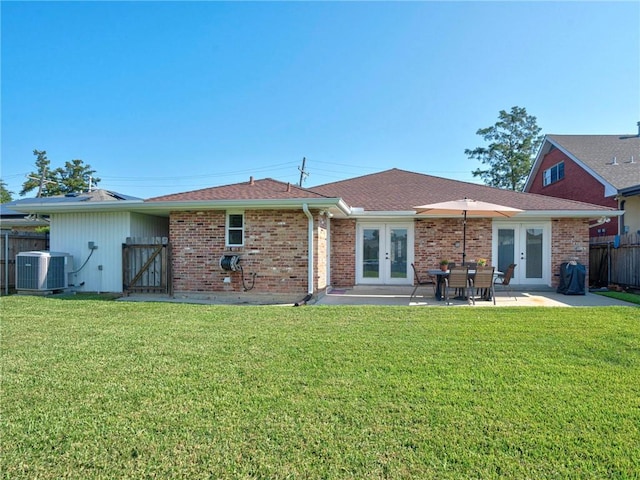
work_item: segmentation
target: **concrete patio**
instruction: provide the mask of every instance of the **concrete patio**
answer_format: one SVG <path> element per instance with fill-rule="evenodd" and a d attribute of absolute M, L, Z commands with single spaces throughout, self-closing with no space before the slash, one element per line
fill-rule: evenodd
<path fill-rule="evenodd" d="M 379 305 L 429 307 L 434 306 L 447 307 L 445 301 L 437 301 L 430 286 L 418 288 L 418 295 L 409 301 L 414 287 L 408 286 L 357 286 L 350 288 L 334 288 L 330 292 L 311 299 L 306 305 Z M 496 288 L 496 306 L 492 301 L 478 300 L 473 308 L 487 307 L 524 306 L 574 307 L 585 306 L 634 306 L 633 304 L 588 292 L 584 295 L 561 295 L 548 287 L 525 288 L 515 287 L 511 296 L 504 290 Z M 303 296 L 267 294 L 254 294 L 250 292 L 236 293 L 217 293 L 163 295 L 155 294 L 135 294 L 121 297 L 117 301 L 142 302 L 161 302 L 207 304 L 212 305 L 271 305 L 290 306 L 302 301 Z M 467 306 L 467 301 L 454 299 L 451 306 Z"/>
<path fill-rule="evenodd" d="M 313 304 L 320 305 L 376 305 L 419 306 L 447 306 L 444 300 L 438 301 L 434 296 L 430 287 L 419 288 L 417 294 L 410 302 L 410 297 L 413 287 L 391 287 L 357 286 L 352 288 L 342 289 L 335 289 L 317 299 Z M 496 305 L 491 301 L 479 300 L 470 308 L 484 307 L 527 306 L 573 307 L 584 306 L 634 306 L 632 304 L 589 292 L 584 295 L 568 295 L 560 294 L 549 288 L 541 287 L 521 289 L 515 287 L 511 295 L 505 290 L 496 288 Z M 468 306 L 467 300 L 452 300 L 451 306 Z"/>

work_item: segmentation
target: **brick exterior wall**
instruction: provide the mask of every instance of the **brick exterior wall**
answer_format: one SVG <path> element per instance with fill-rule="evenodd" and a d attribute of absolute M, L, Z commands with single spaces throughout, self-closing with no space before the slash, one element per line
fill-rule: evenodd
<path fill-rule="evenodd" d="M 448 219 L 416 219 L 415 224 L 415 264 L 418 271 L 424 271 L 428 269 L 439 268 L 439 264 L 442 259 L 447 259 L 461 266 L 462 262 L 463 230 L 462 219 L 450 218 Z M 468 217 L 466 233 L 466 261 L 470 262 L 480 258 L 485 258 L 491 265 L 492 220 L 488 218 L 477 219 Z M 459 247 L 454 246 L 455 242 L 459 242 Z"/>
<path fill-rule="evenodd" d="M 584 265 L 587 269 L 585 282 L 588 282 L 589 276 L 589 221 L 584 219 L 554 219 L 551 223 L 551 272 L 552 286 L 557 288 L 559 281 L 559 270 L 562 263 L 574 260 Z"/>
<path fill-rule="evenodd" d="M 226 211 L 182 212 L 172 212 L 170 216 L 170 240 L 172 247 L 173 286 L 175 292 L 243 292 L 241 272 L 228 272 L 220 269 L 219 260 L 222 255 L 231 253 L 240 255 L 246 283 L 250 286 L 252 273 L 256 273 L 255 285 L 251 293 L 295 294 L 303 297 L 308 291 L 308 219 L 302 210 L 246 210 L 244 214 L 244 247 L 225 247 Z M 326 221 L 316 212 L 311 212 L 314 216 L 314 290 L 326 283 L 326 260 L 327 242 Z M 224 283 L 224 277 L 230 277 L 231 283 Z"/>
<path fill-rule="evenodd" d="M 561 151 L 554 149 L 545 156 L 528 192 L 561 198 L 585 202 L 618 209 L 617 201 L 612 197 L 605 197 L 603 185 Z M 543 171 L 564 160 L 565 175 L 563 179 L 547 186 L 543 186 Z M 598 229 L 605 229 L 604 235 L 614 235 L 618 233 L 618 217 L 611 217 L 611 222 L 596 228 L 590 229 L 590 236 L 598 236 Z"/>
<path fill-rule="evenodd" d="M 308 220 L 304 212 L 295 210 L 249 210 L 245 212 L 245 246 L 231 249 L 224 246 L 226 215 L 225 211 L 185 212 L 172 212 L 170 216 L 170 239 L 172 247 L 173 291 L 198 293 L 219 292 L 239 293 L 244 292 L 240 272 L 225 272 L 220 269 L 219 260 L 223 253 L 240 254 L 246 282 L 250 282 L 252 272 L 257 274 L 253 293 L 290 294 L 303 297 L 308 291 L 307 259 L 308 243 Z M 312 212 L 314 219 L 314 292 L 322 291 L 330 284 L 335 287 L 349 287 L 355 285 L 356 220 L 331 219 L 331 279 L 327 279 L 328 219 L 317 212 Z M 418 272 L 437 267 L 442 257 L 461 264 L 463 226 L 460 219 L 419 219 L 415 221 L 415 262 Z M 554 287 L 558 285 L 558 274 L 561 263 L 574 259 L 588 267 L 589 256 L 588 241 L 588 220 L 556 219 L 551 222 L 551 280 Z M 467 222 L 467 262 L 485 257 L 492 265 L 492 220 L 469 218 Z M 223 283 L 224 277 L 230 277 L 232 283 Z M 455 247 L 455 242 L 460 242 L 460 247 Z"/>
<path fill-rule="evenodd" d="M 331 232 L 331 277 L 330 284 L 335 287 L 349 287 L 355 285 L 355 266 L 356 244 L 356 221 L 352 219 L 332 219 L 330 228 Z"/>

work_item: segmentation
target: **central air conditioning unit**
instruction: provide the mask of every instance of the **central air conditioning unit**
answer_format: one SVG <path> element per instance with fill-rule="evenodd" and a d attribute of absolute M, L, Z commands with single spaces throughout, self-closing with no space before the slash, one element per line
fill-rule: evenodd
<path fill-rule="evenodd" d="M 44 291 L 61 290 L 68 287 L 68 280 L 69 274 L 73 269 L 73 257 L 67 253 L 43 251 L 29 251 L 16 254 L 16 290 L 39 291 Z"/>

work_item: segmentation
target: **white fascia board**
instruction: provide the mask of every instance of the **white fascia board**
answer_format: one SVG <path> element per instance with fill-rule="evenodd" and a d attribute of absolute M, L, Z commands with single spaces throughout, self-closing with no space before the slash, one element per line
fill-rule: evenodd
<path fill-rule="evenodd" d="M 618 190 L 612 185 L 578 158 L 559 144 L 550 139 L 546 139 L 549 143 L 557 148 L 578 165 L 604 186 L 604 196 L 607 197 L 617 195 Z"/>
<path fill-rule="evenodd" d="M 349 207 L 339 198 L 324 198 L 322 199 L 297 199 L 275 200 L 239 200 L 172 202 L 145 202 L 141 200 L 127 201 L 99 202 L 39 203 L 22 204 L 15 206 L 14 210 L 26 213 L 61 213 L 119 211 L 128 211 L 160 215 L 167 215 L 172 211 L 224 209 L 272 209 L 277 208 L 290 209 L 301 208 L 305 202 L 310 208 L 330 209 L 335 208 L 347 215 L 350 211 Z"/>
<path fill-rule="evenodd" d="M 363 218 L 396 219 L 401 219 L 414 218 L 416 214 L 415 210 L 401 211 L 366 211 L 362 209 L 353 208 L 348 218 Z"/>
<path fill-rule="evenodd" d="M 538 171 L 543 158 L 549 152 L 551 143 L 546 135 L 539 149 L 526 182 L 523 191 L 528 192 Z"/>
<path fill-rule="evenodd" d="M 580 218 L 595 219 L 603 217 L 615 217 L 623 215 L 625 211 L 619 210 L 583 210 L 579 211 L 573 210 L 549 210 L 545 211 L 526 211 L 518 214 L 508 219 L 506 218 L 500 219 L 506 221 L 511 220 L 516 221 L 520 220 L 539 219 L 562 218 Z"/>
<path fill-rule="evenodd" d="M 350 211 L 349 207 L 339 198 L 323 198 L 321 199 L 280 199 L 258 200 L 212 200 L 206 201 L 154 202 L 146 202 L 141 206 L 136 206 L 136 211 L 162 211 L 166 212 L 173 211 L 203 210 L 244 209 L 275 209 L 279 208 L 286 209 L 301 209 L 303 204 L 307 204 L 308 207 L 313 208 L 326 209 L 337 208 L 346 214 Z"/>
<path fill-rule="evenodd" d="M 136 207 L 143 204 L 143 200 L 121 200 L 117 201 L 89 202 L 67 202 L 53 203 L 43 202 L 21 203 L 11 207 L 15 210 L 24 213 L 43 213 L 41 214 L 55 213 L 93 211 L 112 211 L 131 210 Z"/>

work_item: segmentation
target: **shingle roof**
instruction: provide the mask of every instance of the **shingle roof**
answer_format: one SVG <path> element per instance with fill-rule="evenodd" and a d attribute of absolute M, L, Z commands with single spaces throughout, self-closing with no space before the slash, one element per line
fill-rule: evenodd
<path fill-rule="evenodd" d="M 585 165 L 607 182 L 618 190 L 640 185 L 640 136 L 636 135 L 547 135 L 547 139 Z"/>
<path fill-rule="evenodd" d="M 396 169 L 312 187 L 312 191 L 333 197 L 341 197 L 350 207 L 361 207 L 369 211 L 410 211 L 415 206 L 452 200 L 468 198 L 531 211 L 540 210 L 602 210 L 604 207 L 581 202 L 528 193 L 518 192 Z"/>
<path fill-rule="evenodd" d="M 195 201 L 218 200 L 274 200 L 312 198 L 327 198 L 320 193 L 293 185 L 268 178 L 258 180 L 214 187 L 151 198 L 146 200 L 146 202 L 170 201 Z"/>
<path fill-rule="evenodd" d="M 44 197 L 29 198 L 25 198 L 14 200 L 3 205 L 12 206 L 19 206 L 22 204 L 31 204 L 35 203 L 42 204 L 56 204 L 67 203 L 90 202 L 106 202 L 132 200 L 141 200 L 140 198 L 122 194 L 115 192 L 102 189 L 95 189 L 89 192 L 64 194 Z"/>

